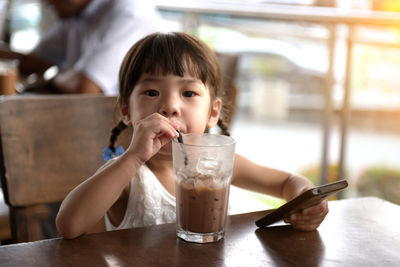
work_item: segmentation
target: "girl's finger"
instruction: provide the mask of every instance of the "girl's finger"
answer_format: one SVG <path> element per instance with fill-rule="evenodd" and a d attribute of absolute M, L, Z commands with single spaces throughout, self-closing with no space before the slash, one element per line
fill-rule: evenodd
<path fill-rule="evenodd" d="M 177 137 L 178 135 L 175 128 L 170 121 L 166 118 L 158 114 L 153 114 L 143 120 L 139 121 L 135 124 L 134 129 L 142 129 L 144 133 L 149 133 L 150 131 L 153 135 L 153 137 L 158 137 L 164 134 L 171 138 Z"/>
<path fill-rule="evenodd" d="M 301 211 L 301 214 L 304 215 L 309 215 L 326 214 L 328 213 L 328 209 L 327 200 L 323 200 L 318 204 L 311 207 L 306 208 Z"/>
<path fill-rule="evenodd" d="M 302 219 L 289 219 L 289 218 L 284 220 L 285 222 L 293 225 L 297 225 L 314 224 L 318 224 L 322 222 L 324 218 L 318 218 Z"/>
<path fill-rule="evenodd" d="M 292 215 L 284 220 L 286 221 L 284 222 L 293 224 L 296 223 L 300 224 L 315 223 L 322 222 L 326 216 L 327 214 L 327 212 L 321 212 L 321 213 L 309 215 L 305 215 L 301 213 L 292 214 Z"/>

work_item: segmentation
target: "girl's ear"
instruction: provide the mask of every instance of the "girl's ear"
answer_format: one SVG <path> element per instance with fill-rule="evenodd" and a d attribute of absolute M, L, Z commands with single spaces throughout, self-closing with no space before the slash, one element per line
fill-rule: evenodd
<path fill-rule="evenodd" d="M 211 110 L 210 115 L 210 116 L 207 123 L 207 128 L 209 129 L 216 125 L 218 121 L 220 114 L 222 106 L 222 100 L 219 98 L 218 98 L 214 101 L 213 106 Z"/>
<path fill-rule="evenodd" d="M 123 103 L 120 103 L 120 111 L 122 115 L 122 121 L 123 121 L 125 125 L 130 125 L 131 123 L 130 118 L 129 109 L 127 105 Z"/>

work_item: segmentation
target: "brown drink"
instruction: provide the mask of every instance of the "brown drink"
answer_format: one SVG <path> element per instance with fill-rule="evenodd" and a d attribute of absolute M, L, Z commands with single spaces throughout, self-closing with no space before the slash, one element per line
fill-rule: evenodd
<path fill-rule="evenodd" d="M 204 176 L 202 177 L 196 177 L 197 181 L 194 185 L 183 181 L 177 185 L 176 195 L 178 204 L 177 209 L 177 214 L 180 226 L 183 230 L 198 233 L 210 233 L 222 231 L 224 229 L 226 213 L 227 213 L 229 190 L 229 184 L 222 187 L 213 186 L 208 180 L 212 180 L 212 178 Z"/>
<path fill-rule="evenodd" d="M 6 70 L 0 70 L 0 94 L 3 95 L 11 95 L 15 94 L 16 90 L 15 91 L 15 86 L 17 79 L 17 72 L 15 69 L 13 70 L 4 71 Z"/>

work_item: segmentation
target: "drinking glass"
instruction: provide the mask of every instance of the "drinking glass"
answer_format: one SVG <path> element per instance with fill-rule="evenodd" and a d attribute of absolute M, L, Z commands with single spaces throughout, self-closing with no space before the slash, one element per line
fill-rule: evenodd
<path fill-rule="evenodd" d="M 176 192 L 177 236 L 187 241 L 191 242 L 202 243 L 215 242 L 224 237 L 229 195 L 229 189 L 232 175 L 234 160 L 235 142 L 233 138 L 221 135 L 208 134 L 183 134 L 183 144 L 174 139 L 172 142 L 173 164 L 176 188 Z"/>

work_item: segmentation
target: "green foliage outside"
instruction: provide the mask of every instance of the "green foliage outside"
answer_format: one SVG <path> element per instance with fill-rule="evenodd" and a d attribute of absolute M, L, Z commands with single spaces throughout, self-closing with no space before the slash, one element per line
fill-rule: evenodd
<path fill-rule="evenodd" d="M 368 169 L 367 169 L 358 177 L 356 186 L 358 194 L 361 196 L 375 196 L 386 200 L 394 203 L 400 205 L 400 169 L 397 169 L 385 167 L 373 167 Z"/>

